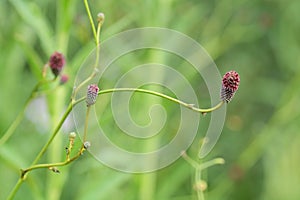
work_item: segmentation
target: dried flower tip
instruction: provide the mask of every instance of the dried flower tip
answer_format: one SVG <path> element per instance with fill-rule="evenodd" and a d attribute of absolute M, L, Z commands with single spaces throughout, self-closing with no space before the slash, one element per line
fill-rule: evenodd
<path fill-rule="evenodd" d="M 98 23 L 99 23 L 103 24 L 104 22 L 105 17 L 104 13 L 98 13 L 97 17 Z"/>
<path fill-rule="evenodd" d="M 71 139 L 75 139 L 76 135 L 76 133 L 75 132 L 71 132 L 70 134 L 69 132 L 69 138 Z"/>
<path fill-rule="evenodd" d="M 51 69 L 53 74 L 57 77 L 59 75 L 63 68 L 65 64 L 65 59 L 63 55 L 64 54 L 62 54 L 58 52 L 54 52 L 51 56 L 49 60 L 49 65 Z"/>
<path fill-rule="evenodd" d="M 87 106 L 90 106 L 96 103 L 96 101 L 98 94 L 99 89 L 97 85 L 96 84 L 92 84 L 88 86 L 87 94 L 86 99 Z"/>
<path fill-rule="evenodd" d="M 207 114 L 207 112 L 201 112 L 202 116 L 206 116 Z"/>
<path fill-rule="evenodd" d="M 221 100 L 227 102 L 225 103 L 229 103 L 232 99 L 235 93 L 238 89 L 240 81 L 240 79 L 239 74 L 235 71 L 228 71 L 223 77 L 222 81 L 221 96 Z"/>
<path fill-rule="evenodd" d="M 84 142 L 84 148 L 87 149 L 91 146 L 91 143 L 89 141 L 85 141 L 87 142 Z"/>
<path fill-rule="evenodd" d="M 60 171 L 55 167 L 49 167 L 49 170 L 53 171 L 55 173 L 60 173 Z"/>
<path fill-rule="evenodd" d="M 67 81 L 68 83 L 69 77 L 70 76 L 63 74 L 65 75 L 62 75 L 60 79 L 60 83 L 61 85 L 66 83 Z"/>

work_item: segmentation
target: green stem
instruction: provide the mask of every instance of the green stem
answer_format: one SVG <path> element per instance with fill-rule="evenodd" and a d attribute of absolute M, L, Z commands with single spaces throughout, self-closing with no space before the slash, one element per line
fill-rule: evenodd
<path fill-rule="evenodd" d="M 70 159 L 66 160 L 63 162 L 54 163 L 46 164 L 40 164 L 34 165 L 26 169 L 22 170 L 21 177 L 21 179 L 24 179 L 26 174 L 30 171 L 35 170 L 33 169 L 48 168 L 62 166 L 63 166 L 67 165 L 80 157 L 85 149 L 83 148 L 81 148 L 77 154 L 77 155 L 73 157 Z"/>
<path fill-rule="evenodd" d="M 183 151 L 182 156 L 190 165 L 196 169 L 199 169 L 200 167 L 200 165 L 186 154 L 186 152 L 184 152 Z"/>
<path fill-rule="evenodd" d="M 88 106 L 86 114 L 86 117 L 84 130 L 83 145 L 78 154 L 74 157 L 70 159 L 67 158 L 64 162 L 55 163 L 45 164 L 39 164 L 35 165 L 35 164 L 44 153 L 56 135 L 58 131 L 62 125 L 66 118 L 70 112 L 72 108 L 72 107 L 71 103 L 61 120 L 59 124 L 56 128 L 52 135 L 46 144 L 33 162 L 33 164 L 28 168 L 24 170 L 22 170 L 21 177 L 22 180 L 26 179 L 25 178 L 25 176 L 29 171 L 40 168 L 48 168 L 53 167 L 62 166 L 66 165 L 75 160 L 81 155 L 82 155 L 83 151 L 85 150 L 84 143 L 86 141 L 88 122 L 88 118 L 91 106 Z"/>
<path fill-rule="evenodd" d="M 5 133 L 3 135 L 0 140 L 0 146 L 4 144 L 13 134 L 18 126 L 22 120 L 24 116 L 24 114 L 29 104 L 35 97 L 37 92 L 41 85 L 55 81 L 55 79 L 51 79 L 53 80 L 42 80 L 37 83 L 33 89 L 30 95 L 26 101 L 24 106 L 23 108 L 18 115 L 14 121 L 9 127 Z"/>
<path fill-rule="evenodd" d="M 202 114 L 211 112 L 218 109 L 219 108 L 225 103 L 222 101 L 215 106 L 211 108 L 204 109 L 200 108 L 196 108 L 193 104 L 186 103 L 177 99 L 161 93 L 150 90 L 135 88 L 114 88 L 112 89 L 108 89 L 99 91 L 98 94 L 99 95 L 107 93 L 120 92 L 137 92 L 149 94 L 163 98 L 179 104 L 185 107 L 194 111 L 202 113 Z M 81 101 L 85 100 L 86 97 L 83 97 L 74 102 L 74 105 L 81 102 Z"/>
<path fill-rule="evenodd" d="M 149 90 L 142 89 L 136 88 L 112 88 L 114 89 L 109 89 L 98 91 L 98 95 L 109 93 L 118 92 L 139 92 L 156 96 L 164 98 L 171 101 L 179 104 L 197 112 L 204 113 L 211 112 L 221 107 L 224 103 L 225 102 L 221 102 L 215 106 L 211 108 L 205 109 L 197 108 L 192 105 L 179 100 L 161 93 Z M 86 97 L 84 97 L 80 99 L 69 104 L 67 109 L 56 128 L 55 129 L 51 135 L 51 136 L 40 152 L 32 163 L 31 166 L 35 165 L 45 152 L 57 134 L 64 122 L 67 117 L 71 111 L 73 106 L 75 106 L 86 99 Z M 11 197 L 8 199 L 12 199 L 25 179 L 25 174 L 22 179 L 21 176 L 11 193 L 9 197 Z M 88 116 L 88 111 L 87 114 Z M 199 168 L 198 164 L 197 165 Z"/>
<path fill-rule="evenodd" d="M 53 167 L 62 166 L 66 165 L 75 160 L 81 155 L 82 155 L 83 151 L 85 150 L 84 143 L 86 141 L 88 125 L 88 118 L 91 106 L 88 106 L 86 114 L 85 124 L 84 131 L 83 141 L 83 145 L 78 154 L 74 157 L 70 159 L 68 157 L 64 162 L 45 164 L 40 164 L 34 165 L 35 163 L 32 164 L 32 166 L 24 170 L 22 170 L 21 179 L 24 179 L 26 174 L 30 171 L 35 169 L 42 168 L 48 168 Z M 52 141 L 66 118 L 67 115 L 68 117 L 69 111 L 68 113 L 69 109 L 68 108 L 65 114 L 61 120 L 61 125 L 58 125 L 52 136 L 48 141 L 44 147 L 43 149 L 47 149 L 49 145 Z M 44 155 L 42 154 L 46 151 L 41 151 L 39 155 Z M 38 155 L 34 162 L 38 160 L 39 156 Z"/>
<path fill-rule="evenodd" d="M 208 161 L 204 163 L 200 164 L 199 169 L 199 170 L 203 170 L 212 166 L 219 164 L 224 164 L 225 162 L 226 161 L 222 158 L 215 158 L 215 159 Z"/>
<path fill-rule="evenodd" d="M 224 164 L 225 162 L 226 161 L 222 158 L 216 158 L 214 159 L 200 164 L 195 161 L 184 152 L 183 151 L 182 156 L 190 165 L 196 169 L 198 169 L 202 171 L 203 170 L 212 166 L 219 164 Z"/>
<path fill-rule="evenodd" d="M 26 108 L 31 99 L 33 98 L 35 93 L 41 85 L 47 82 L 49 81 L 47 81 L 43 80 L 38 83 L 34 89 L 25 105 L 24 109 L 22 111 L 18 116 L 15 121 L 1 139 L 0 144 L 2 144 L 11 136 L 23 117 Z M 49 146 L 57 134 L 70 112 L 71 112 L 73 104 L 73 99 L 72 102 L 69 104 L 67 109 L 56 128 L 55 129 L 51 135 L 51 136 L 47 142 L 37 156 L 34 161 L 33 161 L 31 166 L 36 164 L 46 151 Z M 89 18 L 90 23 L 92 27 L 92 31 L 94 36 L 95 42 L 97 46 L 97 54 L 95 67 L 96 67 L 99 59 L 98 57 L 99 52 L 98 48 L 99 44 L 99 39 L 101 24 L 98 27 L 97 33 L 95 27 L 91 13 L 87 0 L 84 0 L 84 4 Z M 13 199 L 13 198 L 24 180 L 25 180 L 25 175 L 28 173 L 26 173 L 21 177 L 20 177 L 18 181 L 9 196 L 8 199 Z M 76 88 L 75 93 L 76 95 L 76 93 L 79 89 L 81 87 L 95 76 L 95 71 L 94 71 L 87 80 L 81 83 L 80 85 L 81 86 Z M 67 162 L 66 164 L 70 161 L 66 161 Z M 69 160 L 71 161 L 72 159 Z"/>
<path fill-rule="evenodd" d="M 23 179 L 19 178 L 18 181 L 13 189 L 9 195 L 7 199 L 8 200 L 12 200 L 20 187 L 23 182 Z"/>
<path fill-rule="evenodd" d="M 42 156 L 46 151 L 49 146 L 57 134 L 64 122 L 67 117 L 71 111 L 72 109 L 72 104 L 70 103 L 66 111 L 61 119 L 59 123 L 51 135 L 51 136 L 47 142 L 39 153 L 36 157 L 34 161 L 32 162 L 31 166 L 35 165 Z M 25 179 L 26 178 L 25 175 L 27 174 L 25 174 L 21 176 L 11 192 L 8 198 L 9 199 L 13 199 L 13 198 L 18 190 Z"/>
<path fill-rule="evenodd" d="M 98 22 L 97 30 L 96 35 L 96 42 L 97 48 L 99 46 L 100 42 L 100 33 L 102 25 L 102 22 Z"/>
<path fill-rule="evenodd" d="M 201 182 L 201 169 L 196 169 L 195 174 L 195 180 L 196 184 Z M 197 196 L 198 200 L 204 200 L 204 194 L 201 188 L 197 188 L 196 190 L 197 192 Z"/>
<path fill-rule="evenodd" d="M 36 164 L 38 161 L 46 151 L 49 146 L 59 131 L 64 122 L 71 111 L 72 109 L 72 103 L 70 103 L 67 108 L 67 109 L 64 114 L 57 126 L 51 135 L 51 136 L 47 142 L 39 153 L 35 159 L 32 163 L 32 165 Z"/>
<path fill-rule="evenodd" d="M 102 23 L 98 22 L 96 41 L 96 57 L 94 67 L 94 72 L 92 73 L 96 73 L 98 71 L 96 70 L 99 62 L 100 48 L 100 34 Z"/>
<path fill-rule="evenodd" d="M 98 26 L 95 40 L 96 42 L 96 57 L 94 65 L 93 71 L 90 75 L 89 77 L 88 77 L 77 86 L 74 90 L 73 95 L 72 93 L 72 97 L 73 103 L 76 96 L 76 95 L 80 88 L 84 86 L 87 83 L 94 78 L 98 70 L 97 69 L 98 64 L 99 62 L 100 46 L 100 32 L 102 23 L 98 23 Z"/>
<path fill-rule="evenodd" d="M 201 178 L 201 174 L 202 170 L 203 170 L 210 167 L 214 165 L 220 164 L 224 164 L 225 162 L 223 158 L 216 158 L 212 160 L 200 164 L 195 161 L 190 157 L 185 153 L 187 152 L 183 152 L 182 155 L 183 158 L 194 168 L 195 168 L 195 179 L 197 195 L 198 200 L 204 200 L 204 194 L 202 190 L 201 186 L 198 185 L 201 184 L 202 179 Z"/>
<path fill-rule="evenodd" d="M 88 118 L 91 106 L 88 106 L 87 109 L 85 121 L 84 130 L 83 143 L 83 145 L 86 140 L 87 135 L 88 123 Z"/>
<path fill-rule="evenodd" d="M 89 19 L 92 29 L 92 30 L 96 44 L 97 46 L 97 35 L 94 23 L 93 18 L 91 14 L 90 7 L 89 9 L 88 1 L 86 0 L 84 0 L 84 4 L 88 15 Z"/>
<path fill-rule="evenodd" d="M 0 140 L 0 146 L 4 144 L 13 134 L 16 129 L 22 120 L 26 109 L 29 104 L 29 103 L 31 100 L 31 98 L 29 98 L 26 102 L 23 108 L 14 121 L 3 135 L 1 139 Z"/>

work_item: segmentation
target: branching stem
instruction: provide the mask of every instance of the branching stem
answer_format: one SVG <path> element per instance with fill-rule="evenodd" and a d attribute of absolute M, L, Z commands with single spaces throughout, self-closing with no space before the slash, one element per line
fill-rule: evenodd
<path fill-rule="evenodd" d="M 121 92 L 138 92 L 152 95 L 160 97 L 181 105 L 185 107 L 194 111 L 199 112 L 203 114 L 211 112 L 218 109 L 219 108 L 225 103 L 222 101 L 215 106 L 207 109 L 199 108 L 194 107 L 194 104 L 187 103 L 177 99 L 161 93 L 150 90 L 143 89 L 137 88 L 111 88 L 113 89 L 108 89 L 102 90 L 98 92 L 98 95 L 101 95 L 106 93 Z M 86 97 L 83 97 L 74 102 L 74 104 L 75 104 L 79 103 L 85 100 Z"/>

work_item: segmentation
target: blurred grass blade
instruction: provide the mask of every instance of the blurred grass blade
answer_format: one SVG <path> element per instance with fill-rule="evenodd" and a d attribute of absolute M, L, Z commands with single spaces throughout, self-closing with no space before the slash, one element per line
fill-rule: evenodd
<path fill-rule="evenodd" d="M 28 63 L 29 61 L 29 66 L 31 70 L 32 74 L 33 73 L 37 80 L 40 80 L 42 77 L 42 69 L 44 64 L 43 63 L 36 51 L 32 48 L 32 45 L 28 44 L 21 36 L 19 37 L 17 36 L 16 38 L 19 44 L 23 50 L 26 56 Z"/>
<path fill-rule="evenodd" d="M 89 183 L 84 185 L 82 188 L 82 193 L 78 194 L 77 199 L 99 199 L 97 200 L 104 199 L 108 199 L 116 194 L 116 188 L 128 181 L 132 175 L 124 173 L 113 173 L 109 178 L 104 181 L 96 180 L 92 180 L 94 181 L 89 180 Z"/>
<path fill-rule="evenodd" d="M 27 163 L 24 158 L 24 157 L 19 154 L 19 152 L 15 152 L 9 145 L 5 144 L 4 145 L 0 147 L 0 158 L 1 164 L 3 164 L 9 166 L 13 169 L 19 172 L 20 165 L 21 166 L 25 166 Z"/>
<path fill-rule="evenodd" d="M 182 165 L 180 165 L 174 169 L 173 173 L 171 173 L 166 177 L 163 179 L 159 181 L 158 188 L 159 188 L 157 192 L 156 198 L 159 199 L 169 199 L 173 196 L 172 195 L 176 194 L 176 191 L 180 190 L 180 188 L 189 178 L 194 169 L 189 165 L 185 163 Z"/>
<path fill-rule="evenodd" d="M 58 47 L 57 49 L 63 53 L 67 53 L 68 49 L 68 44 L 70 36 L 70 29 L 71 29 L 74 16 L 74 14 L 76 11 L 76 5 L 77 1 L 61 0 L 60 0 L 56 2 L 57 7 L 56 18 L 59 20 L 56 20 L 56 39 Z"/>
<path fill-rule="evenodd" d="M 50 55 L 54 49 L 53 45 L 54 45 L 52 37 L 53 31 L 48 24 L 47 20 L 45 19 L 45 15 L 43 15 L 39 7 L 34 3 L 25 3 L 24 1 L 18 0 L 10 0 L 11 3 L 15 8 L 18 13 L 26 23 L 30 25 L 36 33 L 40 39 L 41 45 L 44 51 L 47 55 Z"/>

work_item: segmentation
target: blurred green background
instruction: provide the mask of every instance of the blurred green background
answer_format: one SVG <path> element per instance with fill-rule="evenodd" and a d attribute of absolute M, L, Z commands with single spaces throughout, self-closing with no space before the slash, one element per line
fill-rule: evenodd
<path fill-rule="evenodd" d="M 157 26 L 177 30 L 193 38 L 203 46 L 214 60 L 222 74 L 232 69 L 237 70 L 241 78 L 241 85 L 233 101 L 228 105 L 226 122 L 221 137 L 212 152 L 203 160 L 209 160 L 216 157 L 222 157 L 227 161 L 224 165 L 212 167 L 204 171 L 203 178 L 207 181 L 208 187 L 205 193 L 206 199 L 250 200 L 255 199 L 289 200 L 300 199 L 300 157 L 299 113 L 300 57 L 300 1 L 296 0 L 283 1 L 279 0 L 181 0 L 111 1 L 91 0 L 89 3 L 94 17 L 99 12 L 105 13 L 105 21 L 101 35 L 102 41 L 116 33 L 136 27 Z M 28 167 L 49 137 L 49 132 L 57 122 L 69 100 L 75 75 L 84 59 L 94 47 L 94 43 L 88 18 L 82 1 L 61 0 L 57 1 L 1 0 L 0 5 L 0 112 L 0 134 L 4 133 L 22 108 L 33 87 L 41 77 L 40 71 L 53 51 L 61 51 L 66 55 L 67 65 L 64 73 L 69 75 L 70 81 L 56 90 L 48 99 L 48 105 L 39 98 L 27 110 L 25 117 L 13 136 L 4 145 L 0 146 L 0 199 L 5 199 L 18 179 L 20 168 Z M 94 160 L 88 153 L 82 158 L 68 166 L 60 168 L 62 174 L 55 174 L 45 170 L 37 170 L 31 173 L 16 195 L 16 199 L 121 199 L 129 200 L 147 199 L 196 199 L 196 193 L 193 189 L 194 169 L 181 158 L 169 166 L 154 173 L 142 174 L 128 174 L 116 171 L 105 166 Z M 68 142 L 66 127 L 56 138 L 41 162 L 50 162 L 62 160 L 65 156 L 64 147 Z M 188 152 L 196 160 L 199 141 L 202 137 L 203 130 L 199 130 L 199 135 Z M 205 89 L 204 82 L 194 77 L 192 84 L 200 91 Z M 113 127 L 115 122 L 106 119 L 106 127 Z M 200 127 L 205 128 L 210 121 L 204 119 Z M 141 115 L 138 108 L 131 115 Z M 208 101 L 203 100 L 203 107 L 209 106 Z M 172 118 L 168 118 L 168 123 L 173 124 Z M 51 113 L 49 119 L 45 113 Z"/>

